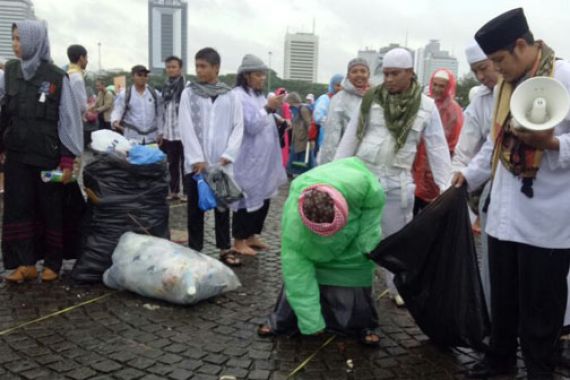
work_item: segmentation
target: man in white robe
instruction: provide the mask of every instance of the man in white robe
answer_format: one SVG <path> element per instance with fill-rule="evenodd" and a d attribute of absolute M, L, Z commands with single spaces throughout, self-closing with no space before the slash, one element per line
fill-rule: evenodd
<path fill-rule="evenodd" d="M 182 93 L 179 108 L 179 125 L 181 138 L 184 149 L 184 168 L 186 187 L 188 194 L 188 219 L 189 247 L 198 251 L 202 251 L 204 232 L 204 212 L 198 207 L 198 189 L 194 175 L 203 174 L 217 165 L 230 167 L 237 158 L 241 146 L 244 130 L 244 121 L 241 102 L 229 86 L 219 81 L 218 77 L 221 58 L 213 48 L 204 48 L 195 55 L 197 82 L 190 84 Z M 240 262 L 236 255 L 230 251 L 231 246 L 230 235 L 230 214 L 228 210 L 222 211 L 215 209 L 215 227 L 216 245 L 220 252 L 221 259 L 228 265 L 237 266 Z"/>
<path fill-rule="evenodd" d="M 385 191 L 386 201 L 382 223 L 383 239 L 397 232 L 413 219 L 413 213 L 415 186 L 411 171 L 416 155 L 418 143 L 422 137 L 427 144 L 428 157 L 435 182 L 442 191 L 447 187 L 451 170 L 449 150 L 438 111 L 433 100 L 422 93 L 413 70 L 413 60 L 411 55 L 406 49 L 396 48 L 387 53 L 384 59 L 383 68 L 385 80 L 383 84 L 369 90 L 364 97 L 361 105 L 352 116 L 337 150 L 335 160 L 355 155 L 363 160 L 371 171 L 376 174 Z M 403 306 L 404 302 L 394 286 L 392 273 L 385 271 L 388 286 L 392 298 L 397 305 Z M 399 104 L 400 99 L 405 105 Z"/>
<path fill-rule="evenodd" d="M 511 91 L 527 79 L 536 76 L 552 76 L 570 90 L 570 63 L 556 58 L 555 52 L 542 41 L 535 41 L 521 7 L 504 13 L 484 25 L 475 35 L 476 40 L 504 77 L 495 90 L 496 101 L 493 124 L 489 137 L 477 155 L 461 173 L 455 175 L 453 183 L 460 187 L 466 182 L 470 190 L 475 189 L 491 177 L 493 182 L 488 210 L 486 230 L 488 235 L 491 288 L 492 322 L 491 343 L 483 361 L 476 364 L 467 375 L 473 379 L 516 374 L 517 348 L 519 339 L 529 379 L 553 379 L 557 342 L 562 328 L 567 298 L 567 277 L 570 264 L 570 225 L 567 220 L 570 212 L 570 114 L 554 128 L 546 131 L 534 132 L 514 127 L 510 110 Z"/>

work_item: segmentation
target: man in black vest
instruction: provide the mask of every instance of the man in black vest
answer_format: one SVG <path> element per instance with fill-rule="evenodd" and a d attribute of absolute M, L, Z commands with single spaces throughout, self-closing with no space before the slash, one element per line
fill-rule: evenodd
<path fill-rule="evenodd" d="M 63 187 L 61 183 L 43 183 L 41 175 L 42 171 L 62 170 L 61 182 L 67 183 L 71 181 L 74 158 L 83 152 L 83 134 L 79 109 L 73 98 L 67 74 L 51 63 L 49 44 L 46 25 L 39 21 L 22 21 L 12 25 L 12 41 L 14 53 L 17 59 L 7 62 L 4 80 L 0 85 L 5 92 L 1 123 L 0 151 L 5 157 L 5 174 L 6 180 L 2 240 L 2 250 L 5 269 L 16 269 L 5 279 L 18 283 L 36 278 L 38 274 L 34 265 L 40 259 L 44 259 L 43 281 L 51 281 L 58 278 L 62 262 Z"/>

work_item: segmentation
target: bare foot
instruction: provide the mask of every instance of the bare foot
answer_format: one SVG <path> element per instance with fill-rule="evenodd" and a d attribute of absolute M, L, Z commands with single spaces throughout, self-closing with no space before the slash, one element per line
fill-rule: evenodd
<path fill-rule="evenodd" d="M 232 249 L 238 252 L 242 255 L 247 256 L 256 256 L 257 252 L 249 246 L 246 242 L 246 240 L 235 240 L 234 245 Z"/>
<path fill-rule="evenodd" d="M 264 251 L 268 250 L 270 248 L 258 235 L 254 235 L 246 240 L 247 245 L 252 248 L 257 250 Z"/>

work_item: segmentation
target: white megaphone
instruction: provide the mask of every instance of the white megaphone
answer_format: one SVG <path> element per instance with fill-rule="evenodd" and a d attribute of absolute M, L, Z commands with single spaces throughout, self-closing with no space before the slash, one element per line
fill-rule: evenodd
<path fill-rule="evenodd" d="M 570 95 L 562 83 L 555 79 L 548 77 L 534 77 L 524 81 L 518 86 L 513 93 L 510 100 L 510 110 L 515 122 L 522 128 L 532 131 L 543 131 L 554 128 L 557 125 L 567 116 L 570 110 Z"/>

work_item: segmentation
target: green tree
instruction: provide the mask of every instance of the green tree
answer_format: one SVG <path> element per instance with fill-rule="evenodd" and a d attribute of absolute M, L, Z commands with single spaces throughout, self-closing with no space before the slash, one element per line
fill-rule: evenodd
<path fill-rule="evenodd" d="M 476 80 L 470 72 L 459 79 L 457 86 L 456 97 L 457 102 L 464 108 L 469 104 L 469 92 L 472 87 L 480 85 L 480 83 Z"/>
<path fill-rule="evenodd" d="M 298 92 L 303 99 L 310 93 L 314 94 L 315 99 L 327 91 L 327 84 L 305 82 L 303 81 L 285 80 L 277 76 L 276 71 L 270 70 L 270 92 L 280 87 L 284 87 L 289 92 Z M 113 78 L 117 76 L 125 75 L 127 79 L 127 86 L 131 86 L 132 82 L 130 72 L 123 71 L 123 72 L 108 73 L 98 76 L 88 76 L 86 79 L 86 86 L 94 89 L 96 79 L 102 79 L 108 85 L 113 84 Z M 166 80 L 166 76 L 164 73 L 159 75 L 153 74 L 149 75 L 149 85 L 161 90 Z M 231 87 L 235 87 L 237 75 L 234 72 L 220 76 L 220 80 Z M 186 79 L 190 81 L 196 81 L 195 75 L 187 75 Z"/>

